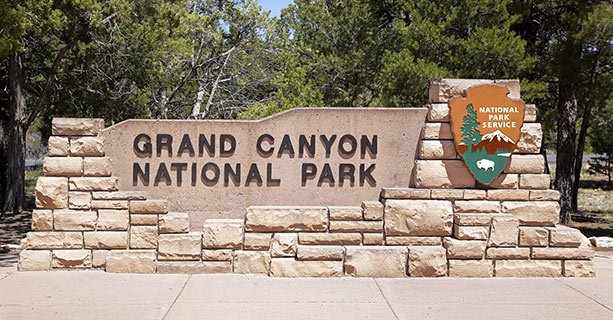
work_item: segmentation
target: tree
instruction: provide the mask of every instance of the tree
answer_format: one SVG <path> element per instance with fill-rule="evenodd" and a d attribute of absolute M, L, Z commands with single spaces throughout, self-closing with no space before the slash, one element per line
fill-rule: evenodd
<path fill-rule="evenodd" d="M 611 3 L 606 1 L 588 1 L 570 0 L 566 1 L 545 1 L 541 2 L 515 1 L 515 11 L 521 13 L 523 19 L 514 27 L 528 43 L 528 51 L 538 55 L 540 62 L 527 75 L 528 79 L 549 83 L 548 92 L 537 101 L 543 113 L 543 123 L 551 130 L 547 140 L 555 140 L 557 156 L 555 186 L 561 193 L 561 211 L 560 222 L 565 224 L 570 222 L 570 214 L 576 207 L 576 200 L 583 153 L 592 112 L 592 106 L 598 103 L 593 98 L 610 90 L 610 83 L 604 91 L 598 89 L 601 78 L 609 70 L 611 55 Z M 582 124 L 577 136 L 577 123 Z"/>
<path fill-rule="evenodd" d="M 29 127 L 48 103 L 57 75 L 63 71 L 62 65 L 65 58 L 74 47 L 89 40 L 88 33 L 100 21 L 99 5 L 93 1 L 47 1 L 21 0 L 2 5 L 3 17 L 1 24 L 0 58 L 3 62 L 0 70 L 5 86 L 0 98 L 3 123 L 2 142 L 4 151 L 0 156 L 0 163 L 4 163 L 0 188 L 0 212 L 8 211 L 21 212 L 24 205 L 24 184 L 25 136 Z"/>
<path fill-rule="evenodd" d="M 467 114 L 463 118 L 461 130 L 462 136 L 462 142 L 467 145 L 468 152 L 472 152 L 473 145 L 479 143 L 481 140 L 481 136 L 480 132 L 478 128 L 480 124 L 477 120 L 477 114 L 472 103 L 466 106 L 466 110 Z"/>
<path fill-rule="evenodd" d="M 289 108 L 318 106 L 337 107 L 406 107 L 421 106 L 427 102 L 427 91 L 430 81 L 444 77 L 487 78 L 505 78 L 518 77 L 534 63 L 536 59 L 525 52 L 525 42 L 510 29 L 517 17 L 508 10 L 510 0 L 478 2 L 449 0 L 445 1 L 405 0 L 376 1 L 371 0 L 298 0 L 281 13 L 281 22 L 285 35 L 281 55 L 282 66 L 273 81 L 277 88 L 273 102 L 249 110 L 241 116 L 248 118 L 257 118 Z"/>
<path fill-rule="evenodd" d="M 613 94 L 609 93 L 609 98 L 605 103 L 604 107 L 600 108 L 599 112 L 595 117 L 594 121 L 591 127 L 590 142 L 593 151 L 601 156 L 594 158 L 589 161 L 589 171 L 594 174 L 595 173 L 607 175 L 609 185 L 611 185 L 613 170 L 613 140 L 611 137 L 613 130 Z"/>

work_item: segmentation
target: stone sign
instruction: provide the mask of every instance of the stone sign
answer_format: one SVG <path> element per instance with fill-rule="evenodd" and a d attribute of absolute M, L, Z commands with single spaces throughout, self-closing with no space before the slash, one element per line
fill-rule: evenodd
<path fill-rule="evenodd" d="M 505 86 L 490 84 L 485 84 L 471 87 L 465 90 L 465 96 L 458 96 L 450 100 L 449 104 L 451 125 L 456 146 L 458 152 L 477 181 L 487 185 L 500 175 L 507 164 L 512 153 L 516 149 L 520 136 L 520 130 L 522 126 L 525 112 L 525 103 L 520 99 L 512 99 L 508 97 L 509 91 Z"/>
<path fill-rule="evenodd" d="M 32 224 L 19 259 L 19 270 L 101 269 L 110 272 L 151 273 L 209 273 L 262 274 L 277 277 L 535 277 L 594 277 L 593 250 L 579 230 L 559 224 L 559 192 L 551 189 L 542 148 L 542 128 L 536 120 L 536 106 L 520 102 L 519 80 L 486 80 L 444 79 L 431 84 L 428 109 L 303 109 L 290 111 L 258 121 L 160 121 L 130 120 L 105 129 L 103 119 L 54 118 L 42 175 L 35 187 L 36 208 L 32 213 Z M 510 156 L 500 155 L 500 146 L 483 145 L 484 154 L 472 164 L 466 156 L 469 146 L 498 131 L 517 145 L 504 145 Z M 455 142 L 464 132 L 466 148 L 457 148 Z"/>
<path fill-rule="evenodd" d="M 365 199 L 378 200 L 381 186 L 408 187 L 421 129 L 427 110 L 423 108 L 401 109 L 322 109 L 308 108 L 292 110 L 258 121 L 129 120 L 110 127 L 102 131 L 105 141 L 105 153 L 112 161 L 113 173 L 124 178 L 119 181 L 121 190 L 143 190 L 149 197 L 167 199 L 171 210 L 191 211 L 193 216 L 223 212 L 225 216 L 241 217 L 247 206 L 274 203 L 278 205 L 314 205 L 322 203 L 333 205 L 354 205 Z M 201 223 L 203 218 L 194 217 Z"/>

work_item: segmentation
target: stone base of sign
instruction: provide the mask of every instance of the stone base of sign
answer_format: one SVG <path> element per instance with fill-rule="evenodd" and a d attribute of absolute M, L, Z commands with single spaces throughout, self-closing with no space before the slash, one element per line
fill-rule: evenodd
<path fill-rule="evenodd" d="M 521 140 L 504 173 L 489 186 L 479 186 L 453 149 L 447 103 L 451 96 L 480 81 L 466 80 L 444 80 L 431 85 L 431 105 L 421 139 L 422 143 L 413 175 L 415 188 L 382 188 L 379 201 L 366 201 L 348 207 L 328 206 L 300 207 L 257 206 L 248 208 L 244 219 L 207 219 L 199 230 L 190 230 L 188 214 L 170 211 L 165 200 L 147 198 L 145 193 L 118 190 L 118 177 L 112 176 L 111 160 L 104 156 L 104 142 L 99 133 L 103 126 L 101 119 L 53 119 L 49 153 L 44 163 L 44 177 L 39 178 L 36 188 L 36 208 L 33 213 L 32 226 L 19 260 L 19 271 L 62 269 L 102 269 L 108 272 L 137 273 L 213 273 L 264 274 L 276 277 L 552 277 L 591 277 L 595 275 L 592 260 L 594 253 L 589 242 L 578 230 L 557 224 L 559 212 L 559 192 L 549 189 L 549 175 L 545 172 L 544 157 L 539 153 L 542 134 L 534 106 L 527 107 Z M 519 97 L 519 81 L 496 81 L 509 87 L 513 96 Z"/>

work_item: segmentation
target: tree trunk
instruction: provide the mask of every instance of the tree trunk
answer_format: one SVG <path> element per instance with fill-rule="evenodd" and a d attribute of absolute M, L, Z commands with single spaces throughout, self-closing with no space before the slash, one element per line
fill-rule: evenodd
<path fill-rule="evenodd" d="M 573 41 L 569 39 L 564 48 L 563 56 L 567 60 L 558 62 L 559 68 L 558 100 L 557 107 L 558 112 L 557 131 L 557 141 L 556 152 L 557 150 L 555 188 L 560 192 L 560 223 L 564 224 L 568 224 L 571 220 L 573 189 L 575 177 L 576 127 L 577 113 L 577 85 L 578 77 L 580 73 L 579 62 L 581 55 L 581 47 L 569 41 Z"/>
<path fill-rule="evenodd" d="M 204 94 L 205 94 L 203 85 L 200 85 L 197 93 L 196 100 L 193 107 L 191 115 L 194 119 L 198 118 L 201 112 L 201 108 L 203 100 Z"/>
<path fill-rule="evenodd" d="M 582 124 L 580 129 L 575 160 L 574 177 L 572 195 L 572 199 L 571 204 L 572 210 L 576 212 L 578 208 L 578 191 L 580 183 L 580 178 L 583 161 L 583 157 L 587 132 L 591 118 L 591 109 L 592 105 L 590 103 L 584 107 L 584 111 L 582 119 Z"/>
<path fill-rule="evenodd" d="M 19 54 L 14 52 L 9 58 L 8 64 L 9 100 L 9 115 L 6 138 L 6 165 L 5 178 L 6 184 L 3 195 L 4 201 L 2 212 L 11 211 L 15 213 L 20 213 L 23 209 L 25 205 L 24 183 L 25 161 L 25 133 L 28 125 L 24 122 L 26 118 L 26 99 L 24 89 L 24 84 L 25 78 L 24 71 Z"/>
<path fill-rule="evenodd" d="M 159 117 L 162 119 L 167 119 L 167 105 L 168 99 L 167 92 L 165 87 L 162 87 L 160 93 L 161 97 L 158 105 L 159 107 Z"/>
<path fill-rule="evenodd" d="M 6 129 L 8 126 L 7 115 L 4 110 L 0 109 L 0 196 L 0 214 L 4 212 L 4 207 L 5 197 L 3 196 L 5 193 L 5 189 L 7 185 L 6 181 L 6 170 L 8 159 L 6 155 L 6 140 L 8 139 Z"/>

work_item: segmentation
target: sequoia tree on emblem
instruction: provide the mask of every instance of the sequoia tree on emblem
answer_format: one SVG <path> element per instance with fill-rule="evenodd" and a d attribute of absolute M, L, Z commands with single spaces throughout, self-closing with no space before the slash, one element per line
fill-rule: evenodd
<path fill-rule="evenodd" d="M 465 96 L 452 98 L 449 103 L 452 129 L 456 148 L 472 174 L 479 182 L 488 185 L 503 171 L 512 153 L 515 149 L 520 136 L 520 129 L 523 124 L 525 104 L 522 100 L 511 99 L 507 96 L 509 91 L 506 87 L 498 85 L 480 85 L 471 87 L 465 90 Z"/>

